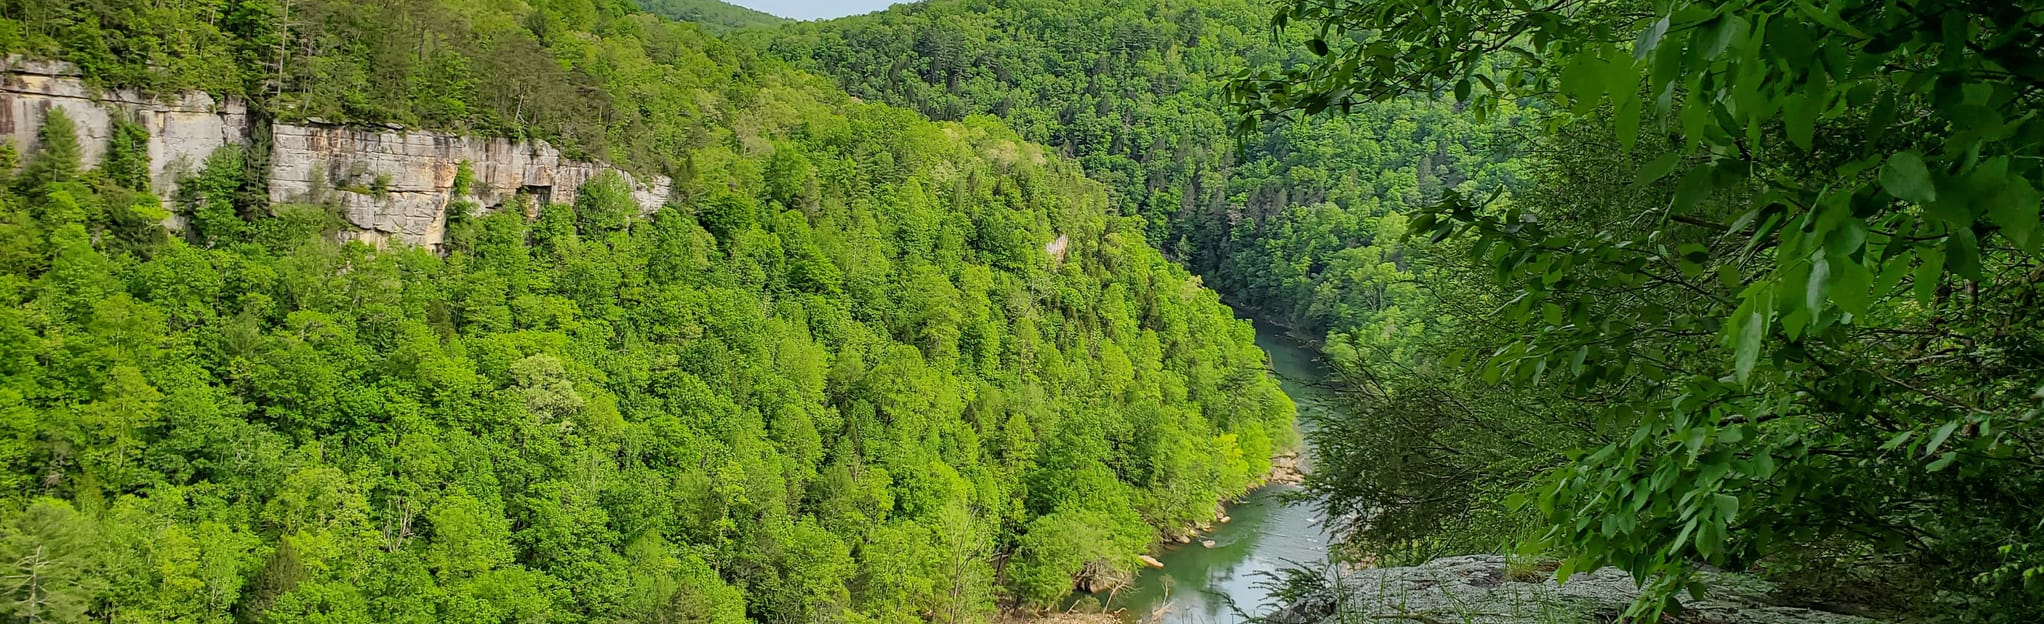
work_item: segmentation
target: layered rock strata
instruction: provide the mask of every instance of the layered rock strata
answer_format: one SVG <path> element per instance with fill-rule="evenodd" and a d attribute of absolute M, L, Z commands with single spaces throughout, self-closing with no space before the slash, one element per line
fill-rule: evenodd
<path fill-rule="evenodd" d="M 272 203 L 313 203 L 334 206 L 354 229 L 345 235 L 377 244 L 400 243 L 433 247 L 443 243 L 448 212 L 460 205 L 486 211 L 515 207 L 528 212 L 553 201 L 572 201 L 581 186 L 608 171 L 617 171 L 629 185 L 642 212 L 650 213 L 665 203 L 672 185 L 666 177 L 638 178 L 604 163 L 569 159 L 543 141 L 524 141 L 413 130 L 356 127 L 322 123 L 274 123 L 269 126 L 268 192 Z M 0 136 L 26 155 L 37 148 L 37 132 L 50 110 L 61 108 L 75 123 L 85 166 L 95 166 L 104 159 L 117 119 L 133 120 L 147 130 L 151 188 L 175 214 L 178 180 L 197 171 L 216 150 L 231 145 L 248 146 L 257 131 L 243 102 L 190 91 L 171 97 L 149 97 L 131 90 L 94 90 L 70 64 L 11 57 L 0 66 Z M 472 173 L 464 196 L 455 196 L 458 173 L 465 163 Z"/>

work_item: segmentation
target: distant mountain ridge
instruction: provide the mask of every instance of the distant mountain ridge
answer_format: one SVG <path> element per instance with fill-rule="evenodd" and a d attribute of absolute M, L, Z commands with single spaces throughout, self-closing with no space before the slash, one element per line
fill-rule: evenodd
<path fill-rule="evenodd" d="M 774 25 L 793 22 L 794 20 L 749 8 L 715 0 L 637 0 L 638 6 L 649 12 L 666 18 L 694 23 L 716 33 L 723 33 L 744 28 Z"/>

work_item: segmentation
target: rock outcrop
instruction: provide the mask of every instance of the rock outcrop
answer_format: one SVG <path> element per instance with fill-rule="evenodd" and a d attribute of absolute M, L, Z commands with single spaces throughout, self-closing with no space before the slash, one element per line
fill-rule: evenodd
<path fill-rule="evenodd" d="M 1267 621 L 1283 624 L 1329 624 L 1358 621 L 1400 621 L 1466 624 L 1584 623 L 1610 622 L 1640 594 L 1629 574 L 1612 567 L 1574 575 L 1564 584 L 1557 584 L 1550 572 L 1515 580 L 1502 556 L 1476 555 L 1444 558 L 1418 566 L 1378 568 L 1343 572 L 1335 587 L 1306 596 L 1272 614 Z M 1873 624 L 1873 620 L 1851 615 L 1773 604 L 1766 595 L 1771 588 L 1765 581 L 1734 574 L 1704 573 L 1702 579 L 1709 590 L 1702 600 L 1684 600 L 1684 621 L 1700 624 Z"/>
<path fill-rule="evenodd" d="M 245 104 L 233 99 L 217 99 L 205 93 L 187 92 L 173 98 L 149 98 L 131 90 L 100 91 L 87 86 L 76 67 L 66 63 L 8 57 L 0 71 L 0 137 L 9 141 L 25 155 L 37 148 L 37 134 L 47 113 L 60 107 L 76 124 L 84 165 L 97 165 L 105 156 L 116 117 L 126 117 L 148 130 L 151 190 L 168 202 L 174 197 L 178 180 L 199 168 L 207 157 L 224 145 L 248 143 L 249 119 Z"/>
<path fill-rule="evenodd" d="M 334 206 L 355 229 L 345 235 L 380 245 L 396 242 L 433 247 L 443 242 L 447 211 L 465 200 L 486 211 L 517 205 L 528 211 L 553 201 L 572 201 L 580 187 L 607 171 L 618 171 L 630 185 L 642 212 L 650 213 L 666 203 L 672 183 L 660 175 L 641 180 L 603 163 L 571 160 L 543 141 L 528 142 L 423 131 L 353 127 L 320 123 L 275 123 L 270 125 L 268 191 L 273 203 L 314 203 Z M 179 179 L 196 171 L 215 150 L 228 145 L 250 145 L 254 127 L 243 103 L 195 92 L 154 99 L 129 90 L 100 91 L 89 86 L 71 64 L 11 57 L 0 68 L 0 135 L 26 154 L 36 149 L 37 131 L 50 110 L 61 107 L 76 124 L 85 165 L 97 165 L 104 157 L 117 118 L 133 119 L 149 131 L 151 189 L 173 208 Z M 457 173 L 465 162 L 474 174 L 466 196 L 454 197 Z"/>
<path fill-rule="evenodd" d="M 272 202 L 334 203 L 357 230 L 356 237 L 380 244 L 390 240 L 430 246 L 442 242 L 448 209 L 458 201 L 471 201 L 484 210 L 497 210 L 521 201 L 526 211 L 554 201 L 572 201 L 581 186 L 612 169 L 604 164 L 569 160 L 546 143 L 415 131 L 369 130 L 323 125 L 276 124 L 273 129 L 268 187 Z M 657 209 L 666 201 L 671 185 L 666 177 L 655 177 L 644 184 L 621 171 L 617 172 L 633 187 L 634 198 L 645 213 Z M 466 197 L 452 196 L 461 164 L 467 163 L 473 175 Z"/>

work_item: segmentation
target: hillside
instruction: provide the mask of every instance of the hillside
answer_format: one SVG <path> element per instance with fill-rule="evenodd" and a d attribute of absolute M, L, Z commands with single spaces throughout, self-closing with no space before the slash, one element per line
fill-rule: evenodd
<path fill-rule="evenodd" d="M 716 0 L 640 0 L 639 6 L 650 13 L 674 20 L 695 23 L 714 33 L 723 33 L 743 28 L 778 25 L 792 20 L 752 9 Z"/>
<path fill-rule="evenodd" d="M 1120 214 L 1144 217 L 1150 241 L 1239 303 L 1309 331 L 1353 327 L 1398 311 L 1384 291 L 1403 281 L 1394 265 L 1406 214 L 1446 189 L 1481 195 L 1511 188 L 1526 177 L 1517 158 L 1522 115 L 1508 107 L 1484 122 L 1462 114 L 1449 102 L 1420 97 L 1358 105 L 1350 116 L 1274 122 L 1238 144 L 1231 131 L 1239 120 L 1226 86 L 1242 72 L 1290 66 L 1311 57 L 1298 34 L 1272 41 L 1268 4 L 1255 0 L 933 0 L 866 15 L 746 33 L 741 40 L 831 77 L 854 96 L 913 108 L 935 119 L 959 119 L 978 114 L 998 116 L 1028 140 L 1055 147 L 1108 186 Z"/>
<path fill-rule="evenodd" d="M 294 1 L 289 18 L 256 5 L 101 3 L 0 11 L 5 52 L 73 61 L 90 85 L 164 97 L 203 89 L 279 127 L 548 140 L 565 155 L 673 180 L 664 204 L 642 207 L 621 175 L 601 172 L 568 198 L 514 194 L 496 207 L 466 202 L 493 173 L 455 172 L 444 193 L 441 250 L 344 242 L 358 228 L 337 204 L 271 202 L 275 152 L 259 134 L 192 163 L 172 194 L 150 177 L 148 124 L 109 116 L 108 134 L 81 134 L 64 106 L 40 114 L 35 149 L 2 148 L 0 190 L 0 551 L 0 601 L 33 621 L 342 622 L 986 621 L 1003 604 L 1044 605 L 1066 594 L 1077 575 L 1125 574 L 1152 540 L 1213 517 L 1215 502 L 1260 481 L 1275 450 L 1292 443 L 1292 405 L 1269 378 L 1251 331 L 1192 276 L 1143 243 L 1139 221 L 1112 215 L 1107 193 L 1069 161 L 986 118 L 934 123 L 904 109 L 853 100 L 824 80 L 619 3 L 361 5 Z M 373 177 L 338 191 L 372 198 L 395 188 Z"/>
<path fill-rule="evenodd" d="M 1069 156 L 1107 186 L 1121 215 L 1142 215 L 1151 241 L 1238 303 L 1305 331 L 1329 330 L 1323 351 L 1346 401 L 1310 435 L 1316 464 L 1306 486 L 1343 531 L 1347 554 L 1385 566 L 1495 551 L 1548 557 L 1556 577 L 1613 571 L 1642 583 L 1619 621 L 1731 621 L 1690 611 L 1713 570 L 1760 571 L 1800 606 L 1846 604 L 1929 622 L 2044 622 L 2044 448 L 2040 298 L 2044 153 L 2044 1 L 1673 2 L 1362 0 L 1352 2 L 937 0 L 869 15 L 742 34 L 738 39 L 831 77 L 856 97 L 913 108 L 939 120 L 991 115 Z M 1394 594 L 1390 612 L 1319 612 L 1331 621 L 1451 618 Z M 1343 580 L 1300 574 L 1285 595 Z M 1232 152 L 1226 130 L 1240 121 L 1246 144 Z M 1513 560 L 1513 577 L 1542 562 Z"/>

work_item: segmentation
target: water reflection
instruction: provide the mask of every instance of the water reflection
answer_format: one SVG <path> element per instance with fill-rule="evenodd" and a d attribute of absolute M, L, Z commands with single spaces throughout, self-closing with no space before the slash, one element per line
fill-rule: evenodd
<path fill-rule="evenodd" d="M 1317 566 L 1326 560 L 1328 537 L 1318 508 L 1310 503 L 1284 504 L 1280 494 L 1296 488 L 1288 485 L 1274 485 L 1254 491 L 1227 509 L 1233 520 L 1189 544 L 1171 546 L 1158 556 L 1165 568 L 1144 570 L 1130 585 L 1117 591 L 1097 593 L 1092 597 L 1111 610 L 1121 610 L 1127 622 L 1166 624 L 1223 624 L 1244 621 L 1243 614 L 1255 615 L 1267 609 L 1266 574 L 1301 565 Z M 1279 328 L 1258 323 L 1257 343 L 1269 354 L 1282 389 L 1299 405 L 1301 427 L 1310 429 L 1312 421 L 1327 404 L 1326 391 L 1318 385 L 1327 373 L 1311 351 L 1289 340 Z M 1199 540 L 1212 540 L 1213 547 L 1205 547 Z"/>

